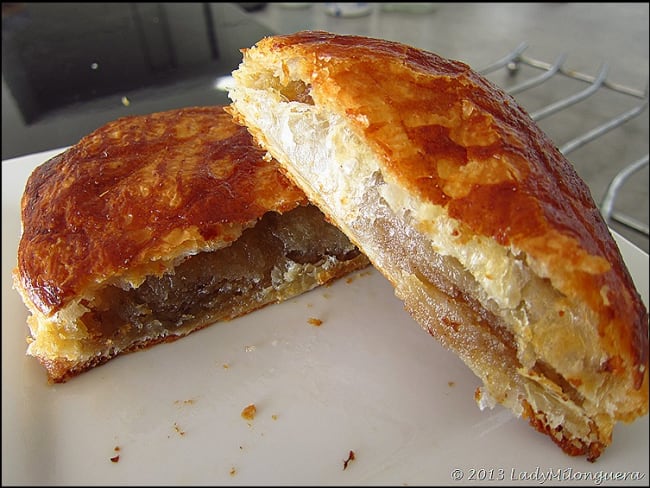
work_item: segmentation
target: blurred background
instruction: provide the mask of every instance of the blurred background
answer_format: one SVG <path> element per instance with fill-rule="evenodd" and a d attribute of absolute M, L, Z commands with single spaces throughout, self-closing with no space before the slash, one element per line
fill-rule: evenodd
<path fill-rule="evenodd" d="M 648 3 L 291 3 L 2 3 L 2 159 L 68 146 L 105 123 L 125 115 L 142 114 L 186 106 L 228 104 L 222 82 L 241 61 L 240 49 L 251 46 L 263 36 L 312 29 L 385 38 L 423 48 L 466 63 L 512 93 L 567 156 L 590 187 L 595 201 L 605 210 L 610 226 L 648 253 L 648 24 Z"/>

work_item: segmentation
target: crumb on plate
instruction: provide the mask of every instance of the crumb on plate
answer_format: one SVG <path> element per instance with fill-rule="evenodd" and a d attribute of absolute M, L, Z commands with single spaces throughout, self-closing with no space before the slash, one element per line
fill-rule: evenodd
<path fill-rule="evenodd" d="M 116 455 L 110 458 L 111 462 L 115 463 L 119 462 L 120 456 L 119 454 Z M 113 450 L 117 453 L 118 451 L 119 453 L 121 449 L 119 446 L 115 446 Z"/>
<path fill-rule="evenodd" d="M 175 421 L 174 423 L 174 429 L 180 436 L 184 436 L 186 432 L 180 428 L 178 424 Z"/>
<path fill-rule="evenodd" d="M 244 408 L 241 413 L 241 417 L 247 420 L 252 421 L 254 418 L 256 414 L 257 410 L 255 404 L 250 404 Z"/>
<path fill-rule="evenodd" d="M 348 466 L 348 465 L 351 461 L 355 460 L 355 452 L 352 450 L 350 450 L 347 459 L 343 461 L 343 470 L 346 470 Z"/>
<path fill-rule="evenodd" d="M 191 405 L 195 403 L 196 401 L 195 399 L 191 398 L 190 399 L 182 400 L 175 400 L 174 403 L 176 405 Z"/>

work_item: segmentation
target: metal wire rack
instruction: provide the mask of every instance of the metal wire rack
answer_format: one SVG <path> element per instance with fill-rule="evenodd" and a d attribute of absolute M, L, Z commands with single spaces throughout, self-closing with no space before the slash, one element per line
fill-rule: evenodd
<path fill-rule="evenodd" d="M 481 74 L 486 75 L 505 68 L 511 76 L 516 76 L 522 65 L 528 66 L 543 71 L 539 75 L 528 78 L 504 89 L 514 96 L 534 87 L 539 86 L 557 76 L 562 76 L 583 82 L 588 86 L 578 91 L 529 113 L 533 120 L 538 121 L 570 107 L 604 89 L 609 89 L 640 101 L 632 108 L 613 116 L 596 127 L 562 144 L 558 149 L 565 155 L 593 141 L 643 113 L 648 108 L 648 85 L 646 80 L 645 92 L 611 82 L 607 79 L 608 66 L 604 63 L 595 76 L 582 73 L 565 68 L 566 54 L 561 54 L 551 63 L 532 58 L 523 54 L 528 46 L 526 42 L 522 42 L 516 48 L 500 59 L 479 70 Z M 627 163 L 611 180 L 599 205 L 600 211 L 609 225 L 614 221 L 647 237 L 649 233 L 648 224 L 615 209 L 615 205 L 618 193 L 629 178 L 643 168 L 648 166 L 649 158 L 647 153 L 636 161 Z"/>

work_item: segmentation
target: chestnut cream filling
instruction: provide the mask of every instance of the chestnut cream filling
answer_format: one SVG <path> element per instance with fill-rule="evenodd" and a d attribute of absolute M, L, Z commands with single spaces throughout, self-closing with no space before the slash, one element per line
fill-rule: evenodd
<path fill-rule="evenodd" d="M 58 341 L 48 340 L 48 330 L 42 329 L 30 346 L 36 356 L 40 344 L 58 344 L 59 350 L 47 354 L 68 358 L 80 363 L 99 354 L 111 356 L 117 351 L 121 351 L 170 336 L 180 336 L 219 320 L 227 320 L 277 300 L 317 286 L 331 269 L 343 262 L 365 259 L 354 245 L 334 226 L 326 222 L 321 212 L 312 205 L 298 208 L 283 214 L 269 212 L 254 226 L 244 231 L 241 237 L 228 246 L 212 252 L 204 252 L 188 257 L 171 271 L 159 276 L 149 276 L 138 286 L 133 288 L 108 285 L 98 290 L 93 298 L 85 300 L 79 305 L 86 310 L 76 321 L 79 337 L 61 337 Z M 64 331 L 51 331 L 58 336 Z"/>

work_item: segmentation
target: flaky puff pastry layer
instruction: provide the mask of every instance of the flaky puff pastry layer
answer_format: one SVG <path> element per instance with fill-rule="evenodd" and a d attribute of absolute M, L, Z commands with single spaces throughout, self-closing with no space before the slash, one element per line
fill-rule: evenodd
<path fill-rule="evenodd" d="M 462 358 L 485 383 L 476 396 L 481 407 L 502 403 L 552 438 L 566 453 L 596 459 L 610 442 L 616 420 L 630 421 L 648 412 L 648 315 L 615 243 L 584 182 L 557 148 L 514 99 L 465 65 L 410 46 L 373 38 L 310 31 L 265 38 L 243 53 L 243 61 L 234 74 L 230 111 L 279 162 L 292 180 L 349 236 L 394 285 L 397 294 L 418 322 Z"/>

